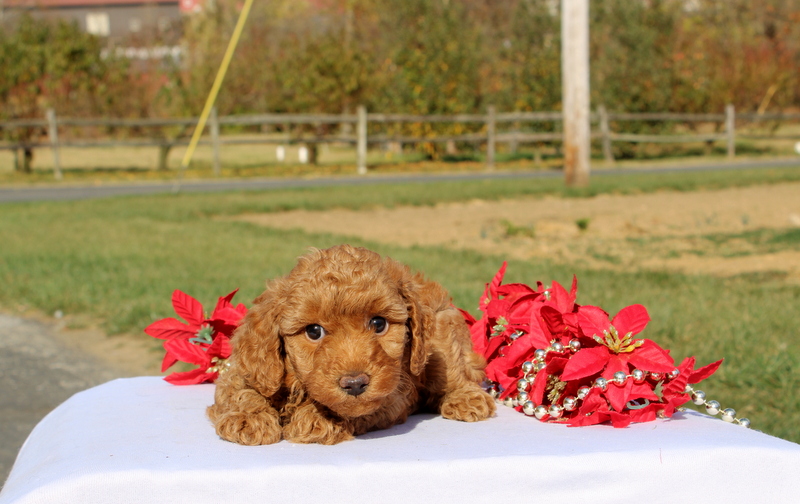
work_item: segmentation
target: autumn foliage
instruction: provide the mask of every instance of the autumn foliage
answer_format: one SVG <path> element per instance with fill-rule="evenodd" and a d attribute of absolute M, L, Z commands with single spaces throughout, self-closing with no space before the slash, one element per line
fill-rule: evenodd
<path fill-rule="evenodd" d="M 484 113 L 489 104 L 501 111 L 544 111 L 561 109 L 559 1 L 547 0 L 277 0 L 256 3 L 217 104 L 220 114 L 278 112 L 353 112 L 358 104 L 377 112 L 429 114 Z M 609 111 L 721 112 L 729 102 L 739 111 L 786 110 L 800 106 L 800 3 L 784 0 L 747 1 L 743 0 L 593 0 L 590 5 L 592 106 L 604 104 Z M 184 18 L 181 60 L 132 65 L 103 54 L 104 43 L 66 24 L 50 25 L 30 20 L 0 33 L 0 101 L 3 119 L 43 116 L 46 107 L 54 107 L 59 115 L 137 117 L 198 115 L 241 7 L 236 0 L 216 0 L 216 8 Z M 407 132 L 416 135 L 433 134 L 439 125 L 416 126 L 427 130 Z M 465 133 L 469 126 L 448 125 L 449 133 Z"/>

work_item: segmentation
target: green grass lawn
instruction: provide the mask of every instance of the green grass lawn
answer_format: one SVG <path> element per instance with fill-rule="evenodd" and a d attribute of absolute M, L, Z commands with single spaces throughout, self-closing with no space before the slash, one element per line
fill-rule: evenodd
<path fill-rule="evenodd" d="M 0 204 L 0 308 L 12 311 L 19 306 L 49 314 L 59 310 L 101 323 L 112 337 L 146 337 L 140 330 L 155 319 L 171 315 L 170 294 L 180 288 L 208 306 L 235 287 L 242 289 L 236 299 L 249 305 L 268 279 L 286 273 L 309 246 L 324 247 L 343 242 L 343 237 L 270 229 L 214 217 L 295 208 L 322 209 L 336 207 L 361 208 L 382 205 L 424 205 L 447 201 L 545 195 L 588 196 L 603 192 L 643 192 L 661 190 L 684 190 L 800 180 L 800 169 L 760 170 L 749 171 L 596 177 L 590 189 L 575 192 L 563 190 L 560 180 L 490 181 L 383 185 L 215 194 L 184 194 L 63 202 Z M 676 361 L 693 354 L 701 365 L 725 357 L 724 367 L 701 388 L 712 398 L 750 418 L 755 429 L 800 442 L 800 356 L 800 287 L 768 274 L 720 278 L 656 272 L 587 270 L 540 261 L 535 263 L 510 261 L 506 282 L 570 282 L 574 273 L 579 279 L 579 304 L 596 304 L 613 313 L 634 302 L 647 306 L 653 320 L 643 335 L 672 350 Z M 428 247 L 400 247 L 348 240 L 392 256 L 424 272 L 450 289 L 456 304 L 474 312 L 485 283 L 491 279 L 505 257 L 501 249 L 493 256 Z M 774 241 L 782 237 L 769 235 L 752 239 Z"/>

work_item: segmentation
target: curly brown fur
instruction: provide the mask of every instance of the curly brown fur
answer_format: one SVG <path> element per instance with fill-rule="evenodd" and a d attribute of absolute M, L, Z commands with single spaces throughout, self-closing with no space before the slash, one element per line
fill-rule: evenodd
<path fill-rule="evenodd" d="M 344 245 L 303 255 L 288 276 L 274 280 L 257 300 L 234 335 L 230 369 L 218 378 L 214 404 L 207 410 L 220 438 L 247 445 L 275 443 L 281 439 L 303 443 L 335 444 L 371 430 L 383 429 L 404 422 L 409 415 L 421 409 L 439 412 L 446 418 L 467 421 L 481 421 L 495 414 L 494 400 L 477 385 L 483 380 L 484 360 L 472 350 L 469 332 L 461 314 L 451 305 L 449 295 L 440 285 L 410 272 L 409 267 L 365 249 Z"/>

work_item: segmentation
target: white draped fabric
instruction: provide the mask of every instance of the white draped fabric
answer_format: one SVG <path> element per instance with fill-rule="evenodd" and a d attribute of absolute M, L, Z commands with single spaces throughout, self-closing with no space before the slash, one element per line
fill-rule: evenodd
<path fill-rule="evenodd" d="M 800 497 L 800 445 L 692 412 L 678 413 L 671 419 L 633 425 L 621 430 L 606 425 L 575 428 L 543 423 L 500 405 L 497 417 L 476 424 L 449 421 L 433 415 L 414 415 L 402 426 L 361 436 L 355 440 L 332 446 L 292 444 L 284 441 L 270 446 L 247 447 L 219 440 L 204 412 L 213 401 L 213 385 L 173 386 L 154 376 L 116 380 L 75 395 L 43 419 L 25 443 L 0 496 L 0 503 L 216 503 L 432 503 L 601 502 L 675 502 L 697 498 L 710 502 L 797 502 Z"/>

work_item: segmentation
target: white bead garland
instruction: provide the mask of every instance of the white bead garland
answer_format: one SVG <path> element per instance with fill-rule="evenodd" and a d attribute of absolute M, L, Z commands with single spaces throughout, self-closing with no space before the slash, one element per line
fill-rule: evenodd
<path fill-rule="evenodd" d="M 683 393 L 690 394 L 694 404 L 700 406 L 705 406 L 706 412 L 713 416 L 721 413 L 720 417 L 724 421 L 731 423 L 735 423 L 746 428 L 750 428 L 750 420 L 746 418 L 737 418 L 735 409 L 729 408 L 721 409 L 720 403 L 713 400 L 707 402 L 705 393 L 701 390 L 696 390 L 688 383 Z"/>

